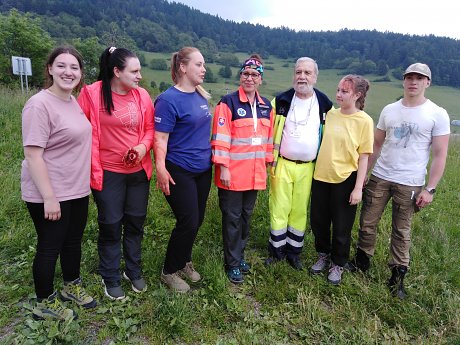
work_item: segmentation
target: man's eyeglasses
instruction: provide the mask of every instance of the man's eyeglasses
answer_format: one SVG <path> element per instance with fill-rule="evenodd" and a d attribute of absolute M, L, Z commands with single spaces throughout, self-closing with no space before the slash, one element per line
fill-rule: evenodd
<path fill-rule="evenodd" d="M 260 77 L 260 74 L 259 73 L 255 73 L 243 72 L 242 74 L 241 72 L 241 77 L 242 75 L 243 79 L 249 79 L 249 77 L 252 77 L 252 79 L 256 79 Z"/>

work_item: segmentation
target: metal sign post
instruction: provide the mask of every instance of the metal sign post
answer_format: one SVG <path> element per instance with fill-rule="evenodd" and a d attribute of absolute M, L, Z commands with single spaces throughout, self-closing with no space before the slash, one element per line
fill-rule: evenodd
<path fill-rule="evenodd" d="M 13 74 L 16 75 L 20 75 L 21 86 L 21 90 L 23 94 L 24 92 L 23 79 L 23 75 L 25 78 L 26 90 L 27 94 L 29 90 L 28 87 L 28 76 L 32 76 L 32 73 L 31 62 L 30 58 L 22 57 L 12 56 L 12 60 Z"/>

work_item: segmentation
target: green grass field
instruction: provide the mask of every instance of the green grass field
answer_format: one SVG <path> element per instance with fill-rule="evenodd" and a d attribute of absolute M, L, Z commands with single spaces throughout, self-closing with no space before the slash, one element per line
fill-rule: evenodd
<path fill-rule="evenodd" d="M 21 142 L 21 111 L 26 98 L 17 92 L 0 88 L 0 121 L 3 134 L 0 143 L 0 188 L 2 195 L 0 212 L 0 344 L 254 344 L 460 344 L 460 246 L 459 191 L 460 141 L 451 140 L 445 175 L 439 186 L 433 204 L 415 216 L 413 227 L 412 263 L 407 278 L 408 299 L 403 301 L 393 298 L 386 289 L 389 233 L 392 221 L 388 209 L 380 222 L 376 254 L 368 275 L 345 273 L 342 285 L 337 287 L 327 284 L 325 276 L 310 276 L 307 271 L 294 271 L 284 262 L 268 268 L 264 267 L 269 230 L 267 191 L 260 192 L 252 222 L 251 236 L 247 251 L 247 259 L 254 267 L 242 286 L 234 286 L 227 281 L 223 268 L 220 216 L 215 186 L 211 189 L 205 221 L 197 237 L 193 255 L 195 266 L 204 276 L 204 280 L 194 286 L 191 293 L 184 295 L 173 294 L 160 284 L 159 277 L 169 235 L 174 223 L 174 218 L 163 196 L 156 190 L 153 178 L 143 245 L 143 270 L 150 289 L 145 294 L 137 295 L 124 285 L 128 298 L 123 302 L 111 302 L 105 298 L 97 273 L 97 226 L 95 206 L 92 202 L 83 244 L 82 275 L 87 290 L 98 300 L 99 306 L 94 310 L 77 309 L 79 320 L 72 322 L 32 321 L 30 314 L 29 299 L 34 297 L 31 267 L 35 251 L 36 237 L 34 227 L 20 196 L 20 168 L 23 157 Z M 369 113 L 378 114 L 380 106 L 396 98 L 401 91 L 398 82 L 388 84 L 374 83 L 369 103 Z M 430 97 L 445 97 L 439 103 L 458 114 L 458 90 L 432 87 Z M 270 90 L 268 85 L 291 72 L 274 70 L 266 73 L 266 94 L 289 87 L 289 76 Z M 332 95 L 339 77 L 335 71 L 321 71 L 319 87 Z M 312 234 L 307 232 L 302 259 L 306 267 L 315 260 Z M 62 286 L 59 264 L 55 281 L 57 289 Z M 158 73 L 143 69 L 145 78 Z M 355 242 L 357 230 L 356 225 L 352 234 Z"/>

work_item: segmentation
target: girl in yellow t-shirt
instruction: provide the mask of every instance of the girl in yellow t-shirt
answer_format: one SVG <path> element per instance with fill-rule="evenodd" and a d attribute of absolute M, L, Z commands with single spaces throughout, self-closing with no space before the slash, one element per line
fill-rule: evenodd
<path fill-rule="evenodd" d="M 360 76 L 354 75 L 347 75 L 340 80 L 336 94 L 336 101 L 341 108 L 330 110 L 326 117 L 324 136 L 317 160 L 312 187 L 310 221 L 315 240 L 315 248 L 319 255 L 318 260 L 311 268 L 310 273 L 319 274 L 329 268 L 328 281 L 335 285 L 340 284 L 344 266 L 348 260 L 351 241 L 351 231 L 354 223 L 357 207 L 362 198 L 362 190 L 366 175 L 369 155 L 373 152 L 373 119 L 363 111 L 365 98 L 369 87 L 369 82 Z"/>

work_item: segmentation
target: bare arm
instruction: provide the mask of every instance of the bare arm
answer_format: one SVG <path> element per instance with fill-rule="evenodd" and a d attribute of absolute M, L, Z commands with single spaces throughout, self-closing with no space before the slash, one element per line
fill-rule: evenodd
<path fill-rule="evenodd" d="M 350 195 L 349 201 L 350 205 L 355 205 L 359 203 L 362 199 L 362 191 L 365 179 L 367 174 L 367 170 L 368 162 L 370 154 L 364 153 L 359 155 L 358 164 L 357 176 L 354 189 Z"/>
<path fill-rule="evenodd" d="M 441 136 L 436 136 L 432 138 L 432 160 L 430 168 L 429 179 L 427 184 L 427 188 L 435 188 L 439 182 L 444 172 L 447 156 L 449 139 L 449 135 L 445 135 Z M 424 189 L 417 197 L 416 202 L 417 206 L 421 207 L 425 207 L 426 205 L 431 203 L 433 199 L 433 195 Z"/>
<path fill-rule="evenodd" d="M 368 160 L 367 169 L 367 171 L 366 176 L 371 171 L 376 162 L 376 161 L 380 155 L 381 150 L 386 136 L 386 132 L 380 129 L 376 128 L 375 132 L 374 133 L 374 137 L 373 152 L 370 156 Z"/>
<path fill-rule="evenodd" d="M 44 148 L 36 146 L 24 146 L 24 153 L 31 176 L 41 195 L 44 201 L 44 218 L 54 221 L 61 219 L 61 213 L 59 201 L 56 198 L 50 181 L 47 167 L 43 157 Z"/>
<path fill-rule="evenodd" d="M 156 173 L 156 179 L 157 177 L 156 187 L 162 190 L 165 195 L 170 195 L 169 183 L 176 185 L 174 181 L 167 170 L 165 166 L 165 159 L 167 151 L 167 145 L 169 137 L 169 133 L 160 132 L 156 131 L 154 135 L 154 150 Z"/>

